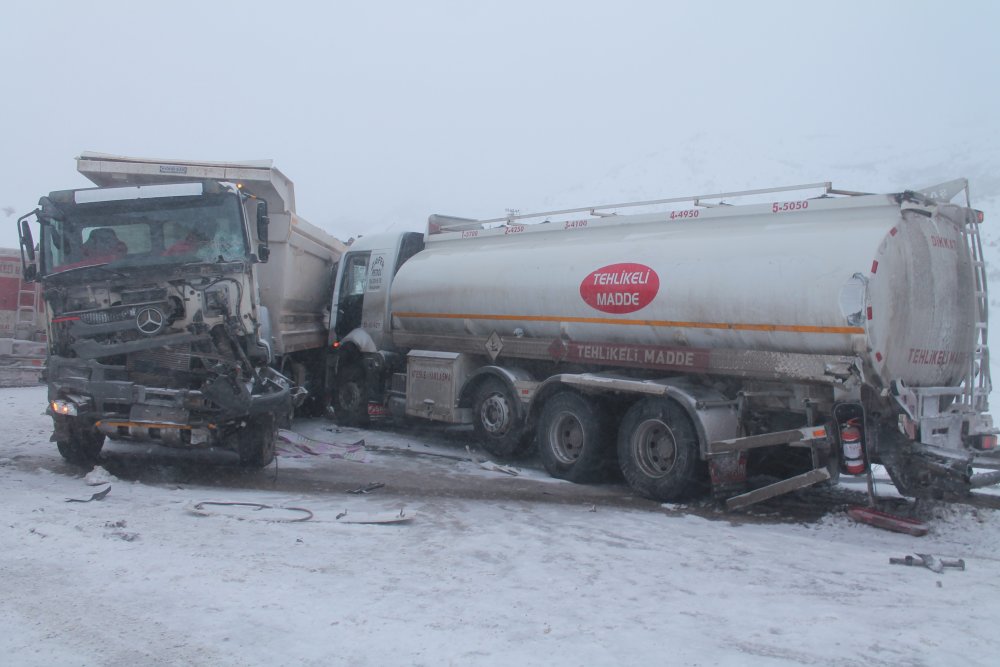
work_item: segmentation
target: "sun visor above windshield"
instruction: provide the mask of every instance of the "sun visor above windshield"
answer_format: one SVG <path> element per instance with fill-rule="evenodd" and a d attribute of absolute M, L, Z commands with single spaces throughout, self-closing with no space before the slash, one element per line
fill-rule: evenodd
<path fill-rule="evenodd" d="M 202 183 L 181 183 L 115 188 L 103 188 L 79 190 L 74 192 L 74 200 L 76 204 L 168 197 L 193 196 L 203 195 L 204 187 Z"/>

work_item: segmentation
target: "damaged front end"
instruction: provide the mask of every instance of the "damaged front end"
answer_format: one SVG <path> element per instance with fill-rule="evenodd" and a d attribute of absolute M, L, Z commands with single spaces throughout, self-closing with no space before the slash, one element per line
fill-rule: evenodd
<path fill-rule="evenodd" d="M 898 490 L 905 495 L 920 498 L 953 498 L 965 496 L 972 490 L 1000 482 L 1000 452 L 997 446 L 998 429 L 994 427 L 991 415 L 975 408 L 961 400 L 962 388 L 909 388 L 896 381 L 888 391 L 899 413 L 897 428 L 884 428 L 878 435 L 877 454 Z"/>
<path fill-rule="evenodd" d="M 41 231 L 38 274 L 43 283 L 49 326 L 49 355 L 45 372 L 55 441 L 66 459 L 83 464 L 97 459 L 105 438 L 149 442 L 178 448 L 220 448 L 235 451 L 246 466 L 262 466 L 272 461 L 278 419 L 291 413 L 295 392 L 291 381 L 269 367 L 270 350 L 259 334 L 266 322 L 266 311 L 257 304 L 254 265 L 240 194 L 218 184 L 193 184 L 181 190 L 149 193 L 150 188 L 122 188 L 143 191 L 132 199 L 109 195 L 110 191 L 54 193 L 42 200 L 38 215 Z"/>
<path fill-rule="evenodd" d="M 289 414 L 292 406 L 292 383 L 258 359 L 256 365 L 243 349 L 247 336 L 231 315 L 205 317 L 206 289 L 199 280 L 182 280 L 170 290 L 187 296 L 183 302 L 179 297 L 150 300 L 148 296 L 164 296 L 168 289 L 148 289 L 136 299 L 136 290 L 107 288 L 114 307 L 64 310 L 58 307 L 72 303 L 76 290 L 94 291 L 94 286 L 49 289 L 49 301 L 60 313 L 52 318 L 51 354 L 46 369 L 50 406 L 55 425 L 54 441 L 72 444 L 82 431 L 93 430 L 92 439 L 104 436 L 125 440 L 147 441 L 172 447 L 195 448 L 219 447 L 238 451 L 245 464 L 265 465 L 272 455 L 242 443 L 246 428 L 273 430 L 274 415 Z M 193 317 L 187 312 L 192 305 L 197 309 Z"/>

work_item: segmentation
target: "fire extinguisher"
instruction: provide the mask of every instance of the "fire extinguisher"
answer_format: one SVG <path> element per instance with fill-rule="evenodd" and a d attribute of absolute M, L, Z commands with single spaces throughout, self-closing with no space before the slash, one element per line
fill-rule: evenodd
<path fill-rule="evenodd" d="M 854 418 L 842 423 L 840 429 L 840 435 L 842 451 L 842 472 L 851 475 L 859 475 L 865 472 L 864 452 L 861 427 L 858 419 Z"/>

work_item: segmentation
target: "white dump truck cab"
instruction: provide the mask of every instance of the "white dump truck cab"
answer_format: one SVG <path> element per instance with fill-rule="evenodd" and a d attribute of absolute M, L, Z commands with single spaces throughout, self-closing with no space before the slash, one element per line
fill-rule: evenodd
<path fill-rule="evenodd" d="M 273 459 L 277 425 L 307 393 L 294 379 L 296 353 L 325 347 L 326 331 L 322 315 L 338 250 L 315 232 L 303 242 L 295 214 L 287 208 L 291 182 L 263 163 L 228 164 L 169 162 L 86 154 L 78 159 L 78 169 L 101 187 L 53 192 L 41 198 L 38 208 L 18 222 L 26 277 L 43 283 L 48 329 L 48 355 L 45 373 L 56 442 L 65 459 L 86 464 L 97 460 L 106 437 L 184 448 L 220 448 L 235 451 L 244 465 L 263 466 Z M 28 219 L 37 220 L 37 252 Z M 284 280 L 284 273 L 296 270 L 300 281 Z M 293 269 L 292 246 L 301 257 Z M 296 296 L 313 293 L 312 303 Z"/>

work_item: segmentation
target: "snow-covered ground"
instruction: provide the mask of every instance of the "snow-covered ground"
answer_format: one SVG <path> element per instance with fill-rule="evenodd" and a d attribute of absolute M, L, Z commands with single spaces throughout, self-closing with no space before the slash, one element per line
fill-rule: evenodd
<path fill-rule="evenodd" d="M 363 437 L 372 449 L 366 463 L 323 457 L 280 457 L 278 467 L 246 474 L 223 465 L 182 466 L 168 457 L 137 458 L 117 442 L 105 467 L 118 473 L 104 499 L 77 504 L 108 485 L 89 486 L 83 471 L 63 463 L 49 437 L 42 387 L 0 389 L 0 406 L 8 424 L 0 455 L 0 496 L 5 516 L 0 532 L 0 654 L 9 665 L 888 665 L 995 665 L 1000 651 L 1000 512 L 963 505 L 925 505 L 920 511 L 932 530 L 921 539 L 856 524 L 837 509 L 814 521 L 735 515 L 635 500 L 619 483 L 583 488 L 550 479 L 530 464 L 516 477 L 485 470 L 468 460 L 460 434 L 393 431 L 334 432 L 324 420 L 299 421 L 296 431 L 349 443 Z M 889 558 L 917 553 L 964 559 L 966 570 L 934 571 L 889 564 Z M 379 525 L 339 523 L 336 516 L 404 510 L 410 522 Z M 309 509 L 312 520 L 293 510 L 201 505 L 208 517 L 191 511 L 206 500 Z M 378 480 L 386 485 L 366 495 L 344 492 Z"/>

